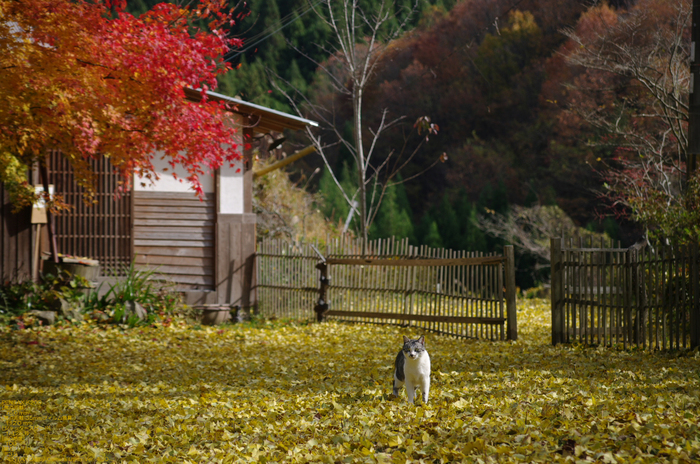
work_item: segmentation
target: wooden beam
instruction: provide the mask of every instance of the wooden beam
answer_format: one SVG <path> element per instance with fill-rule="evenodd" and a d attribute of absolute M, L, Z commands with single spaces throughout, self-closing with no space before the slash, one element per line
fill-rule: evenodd
<path fill-rule="evenodd" d="M 454 266 L 499 264 L 506 259 L 502 256 L 491 256 L 487 257 L 466 258 L 444 259 L 423 259 L 419 258 L 409 259 L 384 259 L 332 258 L 328 258 L 326 262 L 331 265 L 335 264 L 354 265 L 383 266 Z"/>
<path fill-rule="evenodd" d="M 287 165 L 316 151 L 314 145 L 307 147 L 296 153 L 290 156 L 271 165 L 261 169 L 253 172 L 253 177 L 256 178 L 268 174 L 268 173 L 281 168 Z"/>
<path fill-rule="evenodd" d="M 472 323 L 498 325 L 505 323 L 505 318 L 475 317 L 448 316 L 430 315 L 422 315 L 406 314 L 358 311 L 336 310 L 330 310 L 323 313 L 324 316 L 357 317 L 401 320 L 414 321 L 439 322 L 452 323 Z"/>

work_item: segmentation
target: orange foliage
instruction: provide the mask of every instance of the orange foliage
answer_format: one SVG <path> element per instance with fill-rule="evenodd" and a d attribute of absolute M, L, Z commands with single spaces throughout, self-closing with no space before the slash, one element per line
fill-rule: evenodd
<path fill-rule="evenodd" d="M 128 188 L 134 172 L 149 179 L 154 178 L 152 159 L 157 150 L 173 165 L 182 164 L 195 191 L 201 195 L 199 175 L 240 157 L 238 147 L 231 143 L 233 129 L 225 124 L 226 110 L 223 104 L 207 100 L 197 104 L 186 104 L 184 87 L 216 89 L 216 76 L 230 69 L 221 57 L 240 42 L 226 38 L 223 28 L 232 23 L 223 0 L 201 1 L 191 8 L 162 3 L 138 18 L 124 11 L 124 2 L 73 0 L 0 0 L 0 180 L 10 187 L 14 202 L 19 205 L 35 200 L 26 187 L 26 169 L 44 158 L 48 149 L 59 149 L 70 162 L 79 182 L 91 195 L 95 174 L 90 170 L 89 159 L 106 156 L 123 176 L 122 188 Z"/>

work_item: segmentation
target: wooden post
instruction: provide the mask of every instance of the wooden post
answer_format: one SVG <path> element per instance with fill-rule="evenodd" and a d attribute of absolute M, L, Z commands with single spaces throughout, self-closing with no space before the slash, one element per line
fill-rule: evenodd
<path fill-rule="evenodd" d="M 564 329 L 563 306 L 562 302 L 563 298 L 563 273 L 562 250 L 562 238 L 550 238 L 551 284 L 551 305 L 552 327 L 552 344 L 556 345 L 563 342 Z"/>
<path fill-rule="evenodd" d="M 319 298 L 314 308 L 317 315 L 317 322 L 323 322 L 325 313 L 330 308 L 327 299 L 327 288 L 329 284 L 328 269 L 328 264 L 324 261 L 317 264 L 316 268 L 320 270 L 321 276 L 320 275 Z"/>
<path fill-rule="evenodd" d="M 700 11 L 700 0 L 693 0 L 691 27 L 690 83 L 689 88 L 688 113 L 689 118 L 688 131 L 688 141 L 686 175 L 686 181 L 689 181 L 697 170 L 698 166 L 697 157 L 700 152 L 700 92 L 694 89 L 700 89 L 700 59 L 698 55 L 697 47 L 700 41 Z"/>
<path fill-rule="evenodd" d="M 624 287 L 625 295 L 624 324 L 624 328 L 623 349 L 627 349 L 632 342 L 633 335 L 632 312 L 632 296 L 633 292 L 632 273 L 632 265 L 633 259 L 632 250 L 629 248 L 625 254 L 625 283 Z"/>
<path fill-rule="evenodd" d="M 55 216 L 51 211 L 51 206 L 47 200 L 46 204 L 47 224 L 47 228 L 49 236 L 49 244 L 52 260 L 54 263 L 58 263 L 58 256 L 55 226 Z M 39 163 L 39 167 L 43 185 L 44 191 L 48 197 L 50 191 L 49 186 L 47 163 L 48 163 L 48 155 L 47 158 L 43 163 Z"/>
<path fill-rule="evenodd" d="M 698 249 L 699 247 L 697 241 L 690 246 L 691 253 L 690 276 L 690 325 L 690 336 L 691 350 L 700 346 L 700 266 Z"/>
<path fill-rule="evenodd" d="M 513 341 L 517 340 L 517 320 L 516 297 L 515 269 L 514 252 L 514 248 L 511 244 L 504 247 L 505 265 L 506 302 L 507 324 L 507 334 L 506 338 Z"/>

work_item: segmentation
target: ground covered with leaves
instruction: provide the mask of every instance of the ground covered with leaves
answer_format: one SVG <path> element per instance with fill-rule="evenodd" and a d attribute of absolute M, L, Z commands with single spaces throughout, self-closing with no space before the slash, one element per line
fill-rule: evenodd
<path fill-rule="evenodd" d="M 203 328 L 181 322 L 137 328 L 89 324 L 19 330 L 0 329 L 0 422 L 3 460 L 14 462 L 252 462 L 688 462 L 700 460 L 700 359 L 696 353 L 674 354 L 645 353 L 576 346 L 551 347 L 549 343 L 548 307 L 545 301 L 525 300 L 519 307 L 520 338 L 516 343 L 458 340 L 427 333 L 426 341 L 433 368 L 430 404 L 407 405 L 404 390 L 400 399 L 390 397 L 392 364 L 403 334 L 418 335 L 409 329 L 336 323 L 294 325 L 281 323 Z"/>

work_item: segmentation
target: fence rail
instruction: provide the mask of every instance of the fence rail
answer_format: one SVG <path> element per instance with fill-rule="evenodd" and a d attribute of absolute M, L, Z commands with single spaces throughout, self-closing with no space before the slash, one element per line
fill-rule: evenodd
<path fill-rule="evenodd" d="M 572 239 L 566 245 L 561 238 L 551 239 L 552 267 L 552 344 L 569 343 L 573 341 L 610 346 L 635 347 L 661 350 L 694 348 L 700 345 L 700 296 L 698 244 L 683 246 L 661 245 L 627 249 L 613 246 L 605 247 L 603 243 L 595 247 L 589 242 L 586 247 L 582 241 L 575 246 Z"/>
<path fill-rule="evenodd" d="M 364 249 L 360 240 L 330 240 L 322 249 L 312 244 L 292 245 L 280 240 L 265 240 L 259 244 L 258 261 L 258 306 L 264 314 L 280 317 L 313 318 L 313 308 L 319 317 L 374 323 L 390 323 L 414 326 L 430 331 L 465 337 L 497 339 L 517 339 L 517 324 L 515 310 L 515 289 L 512 247 L 507 247 L 503 256 L 488 256 L 478 253 L 410 246 L 406 240 L 384 239 L 369 242 Z"/>

